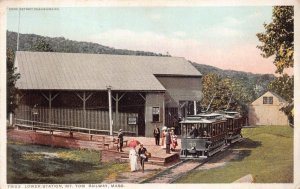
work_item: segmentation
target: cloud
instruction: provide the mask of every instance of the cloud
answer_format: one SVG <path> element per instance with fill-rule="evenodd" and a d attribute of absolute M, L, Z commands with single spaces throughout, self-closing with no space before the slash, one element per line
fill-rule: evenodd
<path fill-rule="evenodd" d="M 256 48 L 256 44 L 249 43 L 247 44 L 242 44 L 226 49 L 220 49 L 212 48 L 206 49 L 205 53 L 203 53 L 201 58 L 207 62 L 203 62 L 203 63 L 218 67 L 224 69 L 236 70 L 257 73 L 275 73 L 275 67 L 273 64 L 271 59 L 267 59 L 263 58 L 260 54 L 260 50 Z"/>
<path fill-rule="evenodd" d="M 198 34 L 201 38 L 202 41 L 207 44 L 213 44 L 220 45 L 220 44 L 223 46 L 235 44 L 237 40 L 238 42 L 242 39 L 245 39 L 246 35 L 243 31 L 225 26 L 219 25 L 215 25 L 215 26 L 208 28 L 207 28 L 203 30 L 199 33 Z"/>
<path fill-rule="evenodd" d="M 222 24 L 226 26 L 236 26 L 241 24 L 244 22 L 240 19 L 239 19 L 232 17 L 226 17 L 223 19 L 223 23 Z"/>
<path fill-rule="evenodd" d="M 161 19 L 161 14 L 157 13 L 150 13 L 149 16 L 150 19 L 154 21 L 157 21 Z"/>
<path fill-rule="evenodd" d="M 167 51 L 173 56 L 182 57 L 195 62 L 215 66 L 224 69 L 229 69 L 259 73 L 274 73 L 275 67 L 270 59 L 265 59 L 261 57 L 259 49 L 256 48 L 256 44 L 245 41 L 237 44 L 227 46 L 217 45 L 218 41 L 212 42 L 214 41 L 208 42 L 207 39 L 199 40 L 187 37 L 183 38 L 173 37 L 155 33 L 153 32 L 136 32 L 128 30 L 111 30 L 83 39 L 116 48 L 123 49 L 148 51 L 166 54 Z M 233 30 L 229 30 L 222 28 L 222 31 L 214 31 L 216 35 L 218 32 L 224 36 L 235 36 L 241 34 Z M 181 34 L 179 31 L 177 34 Z"/>
<path fill-rule="evenodd" d="M 256 19 L 262 16 L 262 12 L 260 11 L 255 11 L 254 13 L 247 16 L 247 19 Z"/>
<path fill-rule="evenodd" d="M 180 39 L 177 37 L 170 37 L 165 35 L 159 34 L 152 32 L 136 32 L 128 30 L 122 30 L 112 30 L 104 32 L 98 34 L 85 39 L 92 42 L 97 42 L 103 45 L 111 46 L 111 47 L 123 49 L 138 50 L 148 51 L 166 54 L 164 53 L 168 52 L 172 55 L 177 56 L 182 56 L 191 55 L 197 51 L 201 51 L 204 45 L 198 40 L 187 38 L 189 39 Z M 186 34 L 179 32 L 173 35 L 180 35 L 182 36 Z"/>
<path fill-rule="evenodd" d="M 185 37 L 187 35 L 186 32 L 180 31 L 176 31 L 178 32 L 173 32 L 173 35 L 177 37 Z"/>

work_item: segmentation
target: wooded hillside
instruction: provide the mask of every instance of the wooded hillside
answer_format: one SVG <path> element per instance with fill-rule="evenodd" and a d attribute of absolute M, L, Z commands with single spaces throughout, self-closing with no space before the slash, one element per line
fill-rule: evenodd
<path fill-rule="evenodd" d="M 20 34 L 20 41 L 19 50 L 23 51 L 27 51 L 32 50 L 32 47 L 38 42 L 36 41 L 42 40 L 49 44 L 54 52 L 60 52 L 85 53 L 110 54 L 128 55 L 147 56 L 171 56 L 151 52 L 141 51 L 136 51 L 124 49 L 116 49 L 112 47 L 104 46 L 100 44 L 88 42 L 81 42 L 67 39 L 63 37 L 50 37 L 33 34 Z M 204 75 L 210 73 L 214 73 L 218 75 L 222 78 L 228 78 L 239 81 L 250 90 L 254 90 L 255 98 L 259 96 L 266 91 L 269 83 L 275 79 L 275 76 L 271 74 L 255 74 L 247 72 L 238 71 L 230 70 L 224 70 L 208 65 L 191 62 L 194 67 L 200 71 Z M 13 49 L 13 51 L 16 51 L 17 41 L 17 33 L 13 32 L 7 31 L 7 47 Z"/>

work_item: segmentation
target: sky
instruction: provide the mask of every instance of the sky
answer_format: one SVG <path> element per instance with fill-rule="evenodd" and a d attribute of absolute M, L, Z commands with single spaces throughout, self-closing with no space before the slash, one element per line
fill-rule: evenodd
<path fill-rule="evenodd" d="M 63 37 L 73 40 L 93 42 L 112 47 L 122 49 L 150 51 L 165 54 L 168 52 L 171 56 L 183 57 L 188 60 L 198 63 L 205 64 L 225 69 L 244 71 L 256 73 L 270 73 L 274 74 L 276 69 L 272 62 L 272 58 L 266 59 L 261 56 L 261 51 L 255 47 L 260 44 L 255 33 L 264 32 L 263 23 L 270 23 L 272 16 L 272 6 L 199 6 L 197 7 L 103 7 L 67 8 L 39 9 L 29 8 L 20 10 L 20 18 L 19 33 L 30 33 L 52 37 Z M 10 8 L 8 11 L 7 18 L 7 29 L 10 31 L 18 31 L 19 10 Z"/>

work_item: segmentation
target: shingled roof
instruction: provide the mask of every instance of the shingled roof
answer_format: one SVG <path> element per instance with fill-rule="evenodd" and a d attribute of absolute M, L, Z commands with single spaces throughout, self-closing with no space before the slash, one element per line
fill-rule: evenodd
<path fill-rule="evenodd" d="M 189 76 L 190 77 L 201 77 L 201 75 L 185 58 L 173 57 L 141 56 L 115 55 L 99 54 L 68 53 L 46 52 L 40 52 L 18 51 L 16 54 L 15 65 L 21 76 L 16 85 L 19 89 L 36 90 L 107 90 L 107 86 L 112 86 L 113 90 L 148 91 L 166 91 L 160 82 L 156 79 L 155 75 Z"/>

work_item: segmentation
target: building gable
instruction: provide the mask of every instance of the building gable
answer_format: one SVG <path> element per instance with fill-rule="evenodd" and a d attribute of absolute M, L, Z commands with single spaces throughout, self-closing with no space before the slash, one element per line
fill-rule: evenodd
<path fill-rule="evenodd" d="M 282 106 L 287 104 L 287 102 L 285 100 L 275 93 L 270 91 L 268 91 L 261 96 L 251 103 L 251 105 L 257 106 L 262 105 L 269 105 Z M 271 96 L 272 102 L 270 105 L 269 101 L 270 103 L 270 98 Z"/>

